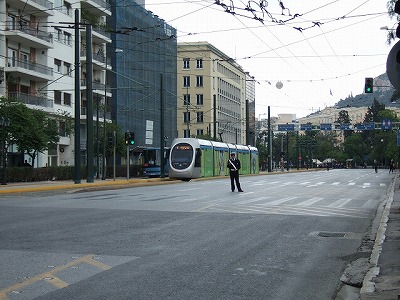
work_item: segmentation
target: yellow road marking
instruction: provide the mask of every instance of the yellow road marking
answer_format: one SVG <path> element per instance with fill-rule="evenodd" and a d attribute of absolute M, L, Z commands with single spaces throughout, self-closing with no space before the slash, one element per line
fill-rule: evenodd
<path fill-rule="evenodd" d="M 69 284 L 63 281 L 54 275 L 59 272 L 82 263 L 89 264 L 98 268 L 102 270 L 107 270 L 111 268 L 111 267 L 97 260 L 92 259 L 96 255 L 90 254 L 81 257 L 70 262 L 66 264 L 59 266 L 55 268 L 50 272 L 45 272 L 37 275 L 24 281 L 0 290 L 0 300 L 8 300 L 7 295 L 13 291 L 17 291 L 22 289 L 22 288 L 32 284 L 39 281 L 44 280 L 49 283 L 59 288 L 63 288 L 69 285 Z"/>

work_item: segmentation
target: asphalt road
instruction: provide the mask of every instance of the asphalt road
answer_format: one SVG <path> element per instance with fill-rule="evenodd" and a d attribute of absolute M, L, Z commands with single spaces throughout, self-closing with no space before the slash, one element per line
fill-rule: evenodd
<path fill-rule="evenodd" d="M 333 299 L 341 285 L 340 278 L 347 264 L 360 257 L 367 257 L 371 253 L 359 251 L 380 203 L 385 200 L 386 194 L 394 175 L 382 170 L 377 175 L 371 170 L 333 170 L 307 173 L 287 173 L 262 176 L 240 177 L 244 193 L 231 193 L 229 179 L 204 180 L 167 185 L 80 193 L 52 192 L 2 196 L 0 202 L 0 299 L 255 299 Z"/>

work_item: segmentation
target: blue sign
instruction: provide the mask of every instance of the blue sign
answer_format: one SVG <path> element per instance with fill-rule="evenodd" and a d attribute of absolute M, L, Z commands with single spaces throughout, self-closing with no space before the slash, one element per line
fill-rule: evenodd
<path fill-rule="evenodd" d="M 350 124 L 340 124 L 340 129 L 343 130 L 353 130 L 353 126 L 349 123 Z"/>
<path fill-rule="evenodd" d="M 357 124 L 356 127 L 357 130 L 374 130 L 375 128 L 375 123 L 363 123 L 361 124 Z"/>
<path fill-rule="evenodd" d="M 332 124 L 320 124 L 320 130 L 332 130 Z"/>
<path fill-rule="evenodd" d="M 294 124 L 278 124 L 278 131 L 294 131 Z"/>
<path fill-rule="evenodd" d="M 382 119 L 381 128 L 381 129 L 386 130 L 391 130 L 392 128 L 392 120 L 390 119 L 384 119 L 383 121 Z"/>
<path fill-rule="evenodd" d="M 398 129 L 397 132 L 397 146 L 400 146 L 400 129 Z"/>
<path fill-rule="evenodd" d="M 303 131 L 307 131 L 312 130 L 312 124 L 301 124 L 300 126 L 300 130 Z"/>

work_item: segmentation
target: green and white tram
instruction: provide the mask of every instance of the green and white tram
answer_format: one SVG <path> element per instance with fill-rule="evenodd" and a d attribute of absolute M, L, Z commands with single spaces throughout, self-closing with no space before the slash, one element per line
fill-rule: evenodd
<path fill-rule="evenodd" d="M 226 165 L 231 153 L 236 153 L 238 158 L 241 162 L 241 167 L 240 174 L 259 174 L 259 166 L 258 151 L 255 147 L 218 142 L 192 138 L 177 138 L 172 142 L 169 161 L 170 165 L 169 173 L 169 177 L 188 181 L 193 178 L 208 177 L 228 175 L 228 170 Z"/>

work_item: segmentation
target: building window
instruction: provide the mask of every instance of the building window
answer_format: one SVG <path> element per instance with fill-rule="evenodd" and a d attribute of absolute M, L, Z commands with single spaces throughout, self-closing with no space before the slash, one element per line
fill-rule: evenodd
<path fill-rule="evenodd" d="M 184 136 L 185 138 L 189 138 L 190 136 L 190 130 L 185 129 L 184 132 Z"/>
<path fill-rule="evenodd" d="M 190 105 L 190 94 L 184 94 L 183 97 L 184 101 L 184 105 Z"/>
<path fill-rule="evenodd" d="M 183 76 L 183 87 L 190 87 L 190 76 Z"/>
<path fill-rule="evenodd" d="M 54 60 L 54 71 L 60 73 L 61 73 L 61 60 L 55 59 Z"/>
<path fill-rule="evenodd" d="M 203 87 L 203 76 L 196 76 L 196 87 Z"/>
<path fill-rule="evenodd" d="M 190 123 L 190 112 L 184 112 L 183 115 L 184 123 Z"/>
<path fill-rule="evenodd" d="M 71 34 L 67 32 L 64 32 L 64 43 L 67 45 L 71 45 Z"/>
<path fill-rule="evenodd" d="M 59 124 L 59 135 L 63 137 L 66 137 L 67 136 L 66 123 L 62 121 L 60 121 Z"/>
<path fill-rule="evenodd" d="M 71 106 L 71 94 L 67 93 L 64 93 L 64 105 L 69 106 Z"/>
<path fill-rule="evenodd" d="M 203 59 L 196 59 L 196 68 L 198 69 L 202 69 L 203 67 Z"/>
<path fill-rule="evenodd" d="M 197 123 L 203 123 L 203 112 L 197 112 Z"/>
<path fill-rule="evenodd" d="M 62 42 L 62 30 L 58 28 L 55 28 L 56 41 L 61 42 Z"/>
<path fill-rule="evenodd" d="M 199 136 L 205 135 L 204 134 L 204 130 L 202 129 L 197 129 L 196 131 L 196 135 Z"/>
<path fill-rule="evenodd" d="M 55 90 L 54 93 L 54 103 L 57 104 L 61 105 L 61 91 L 59 91 Z"/>
<path fill-rule="evenodd" d="M 197 94 L 196 97 L 196 104 L 199 105 L 203 105 L 203 94 Z"/>
<path fill-rule="evenodd" d="M 67 75 L 71 75 L 71 64 L 70 64 L 66 62 L 64 62 L 64 74 Z"/>
<path fill-rule="evenodd" d="M 190 69 L 190 58 L 183 58 L 183 69 Z"/>

